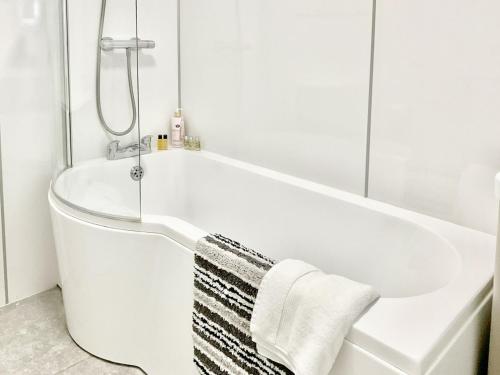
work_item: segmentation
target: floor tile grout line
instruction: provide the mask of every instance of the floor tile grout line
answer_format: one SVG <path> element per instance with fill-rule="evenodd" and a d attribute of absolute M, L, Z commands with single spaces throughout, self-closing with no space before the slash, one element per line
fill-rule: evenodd
<path fill-rule="evenodd" d="M 87 356 L 76 362 L 55 373 L 54 375 L 62 374 L 63 372 L 68 370 L 73 367 L 74 367 L 84 361 L 85 361 L 92 357 L 87 353 L 86 354 Z"/>

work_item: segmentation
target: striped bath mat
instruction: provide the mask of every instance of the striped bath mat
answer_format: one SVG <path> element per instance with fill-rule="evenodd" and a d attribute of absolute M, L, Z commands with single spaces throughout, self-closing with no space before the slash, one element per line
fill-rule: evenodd
<path fill-rule="evenodd" d="M 207 236 L 198 242 L 195 254 L 193 326 L 194 361 L 201 375 L 294 375 L 287 368 L 258 354 L 255 343 L 251 340 L 250 322 L 258 289 L 264 275 L 273 265 L 274 261 L 225 237 L 216 234 Z"/>

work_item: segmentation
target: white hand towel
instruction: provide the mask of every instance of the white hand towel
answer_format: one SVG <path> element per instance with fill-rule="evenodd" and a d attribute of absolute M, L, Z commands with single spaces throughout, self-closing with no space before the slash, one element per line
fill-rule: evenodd
<path fill-rule="evenodd" d="M 274 266 L 264 277 L 260 286 L 252 316 L 250 329 L 259 353 L 287 367 L 297 375 L 328 375 L 342 346 L 344 339 L 352 325 L 362 312 L 380 296 L 372 287 L 338 276 L 326 274 L 314 267 L 298 260 L 285 260 Z"/>

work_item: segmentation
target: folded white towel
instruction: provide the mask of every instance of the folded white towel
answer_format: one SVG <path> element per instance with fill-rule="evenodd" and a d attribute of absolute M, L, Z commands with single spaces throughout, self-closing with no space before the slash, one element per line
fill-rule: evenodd
<path fill-rule="evenodd" d="M 344 340 L 352 325 L 362 312 L 380 296 L 371 286 L 355 282 L 340 276 L 328 275 L 314 267 L 298 260 L 285 260 L 274 266 L 264 277 L 259 289 L 252 316 L 250 329 L 259 353 L 287 367 L 297 375 L 327 375 L 331 370 Z"/>

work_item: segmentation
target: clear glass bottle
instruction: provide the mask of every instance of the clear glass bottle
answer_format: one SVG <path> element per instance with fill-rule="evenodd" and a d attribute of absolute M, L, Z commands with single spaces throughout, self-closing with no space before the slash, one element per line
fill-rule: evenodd
<path fill-rule="evenodd" d="M 195 136 L 193 142 L 192 141 L 193 145 L 192 147 L 194 149 L 192 150 L 199 151 L 201 150 L 201 145 L 200 138 L 199 136 Z"/>

